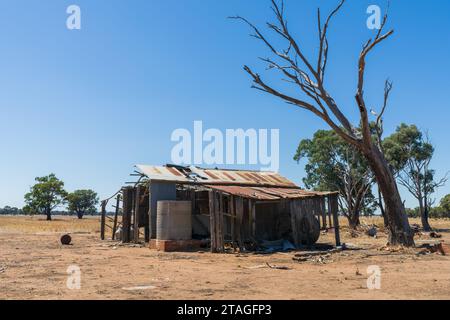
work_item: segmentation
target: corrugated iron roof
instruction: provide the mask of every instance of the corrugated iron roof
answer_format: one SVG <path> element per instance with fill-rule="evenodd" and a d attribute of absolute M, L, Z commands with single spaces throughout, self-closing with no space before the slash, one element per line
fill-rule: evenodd
<path fill-rule="evenodd" d="M 240 196 L 245 198 L 249 198 L 257 200 L 271 200 L 290 199 L 313 198 L 311 197 L 325 196 L 329 195 L 336 194 L 336 192 L 323 192 L 309 191 L 298 188 L 288 188 L 252 187 L 234 186 L 214 185 L 207 185 L 209 188 L 233 195 Z"/>
<path fill-rule="evenodd" d="M 267 186 L 288 187 L 296 188 L 297 186 L 291 181 L 274 172 L 265 172 L 232 170 L 214 169 L 205 169 L 192 166 L 188 167 L 172 166 L 160 166 L 136 165 L 139 171 L 151 180 L 166 181 L 182 183 L 194 183 L 216 185 L 214 184 L 227 185 Z"/>

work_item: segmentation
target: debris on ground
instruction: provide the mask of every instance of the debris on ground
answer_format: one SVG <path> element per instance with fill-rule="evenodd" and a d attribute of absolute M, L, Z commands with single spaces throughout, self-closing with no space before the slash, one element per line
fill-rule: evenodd
<path fill-rule="evenodd" d="M 420 233 L 420 227 L 421 229 L 420 225 L 416 224 L 412 224 L 410 225 L 411 229 L 415 234 Z"/>
<path fill-rule="evenodd" d="M 379 248 L 378 250 L 381 251 L 387 251 L 391 253 L 412 253 L 414 252 L 414 248 L 409 248 L 402 245 L 392 245 L 386 244 L 386 245 Z"/>
<path fill-rule="evenodd" d="M 307 262 L 307 261 L 315 263 L 322 264 L 333 262 L 331 258 L 333 254 L 340 253 L 344 251 L 353 250 L 362 250 L 362 248 L 350 243 L 345 243 L 338 247 L 331 247 L 331 249 L 321 250 L 309 251 L 299 252 L 294 255 L 293 260 L 299 262 Z M 342 255 L 346 255 L 344 252 Z"/>
<path fill-rule="evenodd" d="M 257 265 L 248 267 L 245 267 L 245 269 L 258 269 L 267 268 L 281 270 L 290 270 L 292 269 L 286 266 L 282 266 L 272 265 L 266 262 L 266 264 Z"/>
<path fill-rule="evenodd" d="M 365 235 L 376 238 L 379 231 L 382 232 L 383 230 L 379 228 L 374 224 L 369 225 L 363 224 L 362 224 L 353 229 L 349 228 L 348 232 L 349 232 L 351 237 L 353 238 L 357 238 Z"/>
<path fill-rule="evenodd" d="M 245 269 L 258 269 L 265 268 L 268 266 L 264 264 L 260 265 L 252 266 L 248 267 L 245 267 Z"/>
<path fill-rule="evenodd" d="M 343 246 L 329 250 L 323 251 L 309 251 L 297 253 L 296 252 L 295 257 L 309 257 L 327 254 L 330 254 L 339 252 L 343 251 L 345 247 Z"/>
<path fill-rule="evenodd" d="M 125 243 L 114 241 L 111 242 L 102 244 L 101 243 L 100 247 L 113 248 L 111 249 L 115 250 L 119 247 L 142 248 L 147 246 L 144 242 L 136 243 Z"/>
<path fill-rule="evenodd" d="M 290 270 L 292 269 L 286 266 L 283 266 L 271 265 L 268 263 L 266 263 L 267 266 L 272 269 L 283 270 Z"/>
<path fill-rule="evenodd" d="M 0 273 L 2 273 L 6 271 L 7 267 L 4 266 L 0 266 Z"/>
<path fill-rule="evenodd" d="M 146 247 L 145 243 L 121 243 L 117 244 L 117 246 L 126 247 L 137 248 L 141 248 Z"/>
<path fill-rule="evenodd" d="M 450 245 L 442 242 L 438 242 L 440 243 L 426 243 L 421 246 L 422 250 L 418 252 L 418 255 L 424 255 L 428 254 L 435 253 L 442 255 L 450 255 Z"/>
<path fill-rule="evenodd" d="M 133 291 L 150 290 L 158 288 L 156 286 L 148 285 L 146 286 L 142 286 L 128 287 L 124 287 L 121 289 L 128 291 Z"/>
<path fill-rule="evenodd" d="M 377 235 L 377 230 L 376 226 L 373 226 L 369 228 L 366 232 L 368 236 L 372 237 L 376 237 Z"/>
<path fill-rule="evenodd" d="M 68 234 L 63 234 L 65 235 L 61 236 L 60 240 L 62 245 L 70 245 L 70 244 L 72 240 L 71 236 Z"/>
<path fill-rule="evenodd" d="M 341 247 L 342 247 L 342 250 L 362 250 L 362 248 L 352 243 L 343 243 Z"/>
<path fill-rule="evenodd" d="M 431 238 L 441 238 L 442 236 L 442 235 L 438 233 L 433 231 L 434 232 L 430 232 L 429 235 Z"/>
<path fill-rule="evenodd" d="M 325 264 L 334 261 L 330 259 L 332 255 L 330 252 L 315 252 L 311 254 L 304 253 L 306 254 L 297 254 L 292 258 L 294 261 L 301 262 L 312 262 L 318 264 Z M 336 251 L 334 252 L 338 252 L 340 251 Z"/>

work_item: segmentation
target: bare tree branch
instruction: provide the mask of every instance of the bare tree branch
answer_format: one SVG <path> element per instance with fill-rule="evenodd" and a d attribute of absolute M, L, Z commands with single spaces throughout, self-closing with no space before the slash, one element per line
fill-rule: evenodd
<path fill-rule="evenodd" d="M 268 69 L 276 69 L 280 71 L 288 78 L 287 81 L 297 84 L 301 91 L 314 101 L 317 106 L 314 106 L 302 100 L 291 97 L 276 95 L 289 103 L 296 105 L 311 111 L 323 119 L 329 124 L 331 128 L 336 129 L 339 135 L 348 142 L 355 145 L 360 143 L 357 137 L 354 133 L 353 127 L 323 86 L 323 81 L 327 60 L 328 50 L 327 31 L 332 18 L 344 4 L 345 0 L 341 0 L 340 4 L 331 12 L 327 19 L 323 28 L 319 26 L 321 43 L 319 63 L 320 67 L 316 70 L 313 67 L 289 32 L 284 14 L 284 1 L 279 6 L 275 0 L 272 0 L 272 9 L 277 19 L 278 25 L 271 23 L 267 23 L 268 28 L 272 30 L 288 42 L 288 48 L 282 52 L 278 51 L 256 26 L 246 19 L 240 16 L 230 17 L 244 22 L 252 28 L 254 32 L 252 36 L 262 41 L 270 50 L 273 54 L 289 64 L 286 66 L 282 66 L 269 58 L 261 59 L 268 64 Z M 252 72 L 249 72 L 257 85 L 253 87 L 266 92 L 273 93 L 278 91 L 262 82 L 260 76 Z M 325 105 L 337 119 L 344 129 L 344 130 L 332 120 L 327 111 Z M 298 64 L 297 57 L 299 57 L 301 62 L 305 65 L 307 72 Z M 292 47 L 295 54 L 294 58 L 289 56 Z M 251 69 L 246 67 L 247 72 Z"/>
<path fill-rule="evenodd" d="M 318 21 L 319 37 L 320 41 L 317 68 L 317 73 L 322 83 L 324 79 L 324 75 L 326 67 L 328 55 L 328 48 L 327 33 L 330 21 L 338 12 L 341 8 L 345 2 L 345 0 L 342 0 L 336 8 L 329 14 L 323 27 L 323 29 L 321 25 L 320 9 L 318 9 Z"/>
<path fill-rule="evenodd" d="M 366 57 L 376 46 L 378 44 L 392 35 L 394 31 L 392 30 L 385 34 L 381 36 L 381 33 L 387 18 L 387 16 L 384 17 L 383 23 L 379 31 L 374 39 L 370 39 L 364 46 L 360 54 L 358 65 L 359 66 L 357 92 L 355 97 L 358 105 L 361 118 L 361 122 L 364 142 L 365 140 L 365 145 L 370 145 L 371 141 L 371 136 L 367 109 L 364 97 L 364 81 L 366 62 Z"/>

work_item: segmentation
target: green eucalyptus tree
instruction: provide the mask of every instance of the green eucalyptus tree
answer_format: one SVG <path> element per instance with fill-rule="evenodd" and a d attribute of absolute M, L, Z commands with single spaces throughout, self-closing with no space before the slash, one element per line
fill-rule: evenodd
<path fill-rule="evenodd" d="M 60 181 L 53 173 L 47 176 L 35 178 L 36 184 L 30 188 L 30 192 L 25 195 L 26 211 L 30 213 L 45 214 L 48 220 L 51 220 L 51 212 L 58 206 L 64 204 L 67 193 L 64 189 L 64 182 Z"/>

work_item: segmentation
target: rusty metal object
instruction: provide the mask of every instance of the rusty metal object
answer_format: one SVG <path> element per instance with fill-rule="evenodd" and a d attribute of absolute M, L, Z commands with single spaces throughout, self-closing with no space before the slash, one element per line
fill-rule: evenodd
<path fill-rule="evenodd" d="M 71 236 L 67 234 L 66 234 L 62 236 L 61 236 L 60 240 L 62 245 L 69 245 L 71 244 L 71 240 L 72 240 Z"/>
<path fill-rule="evenodd" d="M 226 186 L 228 185 L 207 185 L 207 187 L 216 190 L 229 194 L 257 200 L 266 200 L 295 199 L 310 198 L 322 196 L 326 196 L 335 193 L 331 192 L 321 192 L 309 191 L 298 188 L 299 189 L 289 188 L 282 188 L 260 187 Z"/>
<path fill-rule="evenodd" d="M 298 187 L 291 181 L 274 172 L 264 172 L 245 170 L 206 169 L 192 166 L 188 167 L 174 166 L 173 165 L 161 166 L 137 165 L 137 170 L 151 180 L 176 182 L 181 183 L 214 184 L 223 185 L 264 186 L 289 187 Z M 193 176 L 202 178 L 194 180 Z"/>

